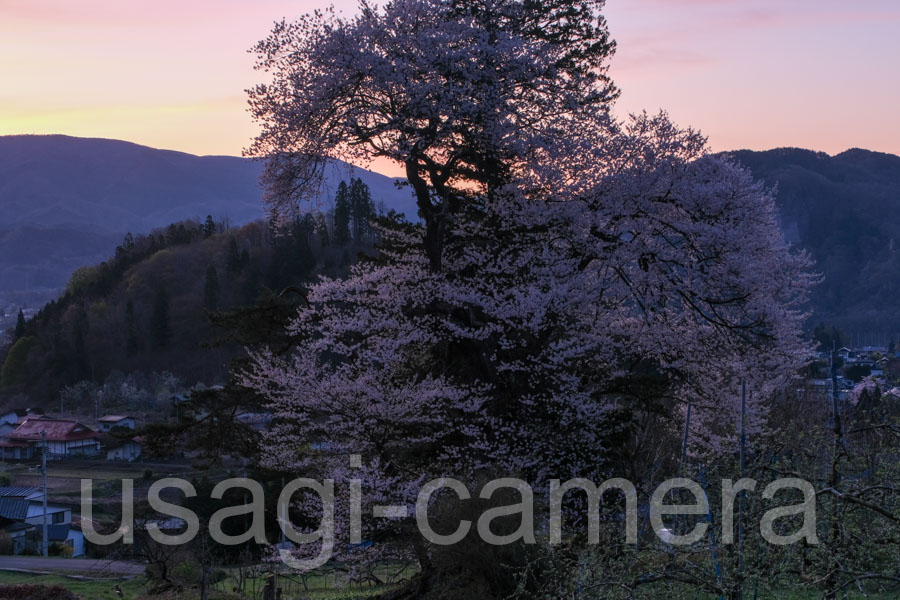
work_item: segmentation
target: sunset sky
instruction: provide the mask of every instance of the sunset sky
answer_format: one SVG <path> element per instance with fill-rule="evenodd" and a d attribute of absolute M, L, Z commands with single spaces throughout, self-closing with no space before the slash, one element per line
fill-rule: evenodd
<path fill-rule="evenodd" d="M 853 3 L 824 0 L 609 0 L 605 12 L 618 47 L 611 74 L 623 92 L 615 112 L 622 116 L 634 110 L 666 108 L 677 123 L 702 129 L 714 150 L 797 146 L 837 153 L 853 146 L 900 154 L 900 3 L 895 0 L 859 0 Z M 124 139 L 152 146 L 202 154 L 239 154 L 254 134 L 243 90 L 260 80 L 247 49 L 266 34 L 276 19 L 295 16 L 325 4 L 309 0 L 0 0 L 0 134 L 51 133 Z M 345 14 L 355 12 L 355 0 L 334 2 Z"/>

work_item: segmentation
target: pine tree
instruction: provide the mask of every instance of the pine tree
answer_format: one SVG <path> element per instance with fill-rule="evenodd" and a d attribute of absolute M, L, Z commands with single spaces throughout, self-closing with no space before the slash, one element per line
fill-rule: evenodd
<path fill-rule="evenodd" d="M 21 309 L 18 314 L 15 329 L 13 340 L 14 342 L 24 337 L 26 329 L 26 323 L 23 311 Z"/>
<path fill-rule="evenodd" d="M 334 242 L 340 245 L 346 244 L 350 239 L 351 232 L 350 228 L 351 218 L 354 213 L 354 208 L 352 204 L 351 193 L 346 182 L 341 181 L 335 198 L 334 219 Z"/>
<path fill-rule="evenodd" d="M 117 246 L 115 254 L 118 257 L 122 256 L 132 251 L 135 247 L 133 235 L 129 231 L 124 238 L 122 245 Z"/>
<path fill-rule="evenodd" d="M 204 287 L 204 294 L 203 305 L 206 310 L 211 311 L 218 309 L 219 286 L 217 272 L 213 264 L 210 264 L 206 271 Z"/>
<path fill-rule="evenodd" d="M 79 379 L 87 379 L 91 377 L 91 367 L 87 350 L 87 334 L 89 330 L 89 326 L 88 317 L 83 306 L 79 306 L 76 316 L 74 331 L 74 341 L 75 367 Z"/>
<path fill-rule="evenodd" d="M 226 268 L 229 274 L 233 274 L 239 272 L 242 266 L 241 256 L 239 252 L 237 242 L 235 238 L 231 237 L 229 241 L 226 262 Z"/>
<path fill-rule="evenodd" d="M 167 291 L 164 286 L 160 286 L 157 290 L 154 300 L 150 322 L 151 343 L 155 350 L 162 350 L 168 347 L 171 337 L 171 332 L 169 320 L 169 297 Z"/>
<path fill-rule="evenodd" d="M 349 191 L 350 207 L 353 226 L 353 239 L 358 243 L 362 241 L 370 232 L 370 220 L 374 214 L 374 206 L 369 188 L 360 178 L 351 179 L 350 193 Z"/>
<path fill-rule="evenodd" d="M 204 238 L 208 238 L 215 234 L 217 228 L 215 223 L 211 215 L 207 215 L 206 219 L 204 223 L 201 228 Z"/>
<path fill-rule="evenodd" d="M 308 222 L 300 219 L 295 219 L 289 230 L 274 238 L 275 250 L 266 275 L 268 285 L 271 289 L 278 290 L 306 281 L 317 263 L 309 244 L 309 227 Z"/>
<path fill-rule="evenodd" d="M 136 328 L 134 314 L 134 306 L 132 300 L 129 299 L 126 304 L 125 315 L 126 355 L 129 357 L 135 356 L 139 350 L 139 345 Z"/>
<path fill-rule="evenodd" d="M 330 245 L 329 233 L 325 218 L 323 214 L 319 213 L 316 218 L 315 223 L 315 233 L 319 239 L 322 247 L 326 247 Z"/>

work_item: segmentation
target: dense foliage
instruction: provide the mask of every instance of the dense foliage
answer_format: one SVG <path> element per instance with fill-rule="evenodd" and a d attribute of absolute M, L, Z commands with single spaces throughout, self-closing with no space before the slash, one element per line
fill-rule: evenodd
<path fill-rule="evenodd" d="M 255 305 L 261 296 L 271 295 L 323 273 L 340 276 L 359 253 L 371 247 L 371 235 L 331 244 L 328 230 L 333 228 L 332 214 L 298 216 L 287 228 L 277 229 L 260 221 L 235 229 L 209 219 L 200 224 L 188 220 L 145 235 L 127 235 L 111 258 L 95 266 L 84 266 L 73 272 L 63 296 L 47 304 L 31 320 L 20 319 L 9 347 L 0 350 L 0 403 L 58 407 L 60 391 L 79 383 L 99 389 L 108 384 L 115 387 L 126 381 L 131 390 L 137 386 L 155 395 L 154 374 L 171 373 L 184 385 L 220 383 L 227 378 L 229 361 L 242 353 L 242 345 L 227 335 L 227 330 L 215 325 L 218 315 Z M 66 396 L 91 408 L 90 393 L 73 390 Z M 368 198 L 366 185 L 356 180 L 358 193 Z"/>
<path fill-rule="evenodd" d="M 380 255 L 354 266 L 346 279 L 325 279 L 308 287 L 306 298 L 286 332 L 297 346 L 290 352 L 261 349 L 244 383 L 267 398 L 278 424 L 266 435 L 262 465 L 285 474 L 301 473 L 346 484 L 357 477 L 367 483 L 361 498 L 364 515 L 375 505 L 412 505 L 423 481 L 450 475 L 474 487 L 491 477 L 516 477 L 542 491 L 552 477 L 600 479 L 628 471 L 644 483 L 662 468 L 672 474 L 678 453 L 671 452 L 685 406 L 694 409 L 689 429 L 692 458 L 721 453 L 735 440 L 740 379 L 750 380 L 756 392 L 751 431 L 761 441 L 767 430 L 766 400 L 792 380 L 809 349 L 800 337 L 801 306 L 811 282 L 805 257 L 791 253 L 777 227 L 772 196 L 747 171 L 724 159 L 708 156 L 702 135 L 675 127 L 664 114 L 614 123 L 607 112 L 615 91 L 605 76 L 605 61 L 612 49 L 597 3 L 448 2 L 396 1 L 345 21 L 322 13 L 279 26 L 256 49 L 272 81 L 251 91 L 251 107 L 264 129 L 251 150 L 268 156 L 266 197 L 274 216 L 291 216 L 315 193 L 323 158 L 392 159 L 404 165 L 417 200 L 421 224 L 387 219 L 378 224 Z M 365 553 L 340 544 L 342 558 L 359 562 L 413 556 L 421 572 L 413 598 L 446 585 L 445 575 L 474 584 L 484 595 L 538 594 L 555 569 L 529 574 L 535 533 L 528 524 L 501 526 L 508 539 L 500 548 L 473 543 L 456 552 L 425 543 L 413 532 L 411 519 L 368 521 L 363 536 L 376 542 Z M 339 541 L 354 541 L 345 511 L 338 520 Z M 317 511 L 315 499 L 297 506 L 299 513 Z M 362 464 L 351 465 L 347 457 L 359 454 Z"/>
<path fill-rule="evenodd" d="M 780 149 L 764 152 L 741 151 L 732 153 L 735 159 L 748 167 L 757 178 L 778 189 L 779 221 L 790 242 L 809 251 L 823 280 L 809 300 L 815 320 L 838 325 L 847 334 L 842 344 L 861 345 L 884 345 L 900 336 L 900 312 L 896 299 L 900 293 L 900 258 L 897 235 L 900 226 L 900 197 L 897 192 L 900 182 L 900 157 L 857 149 L 850 150 L 834 156 L 800 149 Z"/>

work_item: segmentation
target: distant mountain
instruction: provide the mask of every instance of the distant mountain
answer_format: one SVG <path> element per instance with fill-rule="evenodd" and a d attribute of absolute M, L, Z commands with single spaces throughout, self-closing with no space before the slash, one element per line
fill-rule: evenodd
<path fill-rule="evenodd" d="M 118 233 L 87 231 L 55 227 L 42 228 L 29 225 L 18 225 L 10 228 L 0 227 L 0 292 L 7 290 L 21 291 L 59 288 L 71 272 L 84 265 L 98 263 L 108 258 L 112 249 L 123 240 Z"/>
<path fill-rule="evenodd" d="M 263 217 L 259 180 L 262 164 L 249 159 L 225 156 L 200 156 L 151 148 L 117 140 L 81 138 L 58 135 L 0 136 L 0 310 L 5 296 L 36 288 L 61 288 L 76 267 L 95 263 L 110 254 L 126 232 L 141 233 L 185 219 L 203 220 L 209 213 L 217 220 L 227 219 L 232 225 L 241 225 Z M 396 189 L 393 179 L 337 161 L 327 169 L 322 201 L 328 206 L 340 181 L 359 176 L 370 188 L 374 201 L 415 219 L 416 209 L 410 192 Z"/>
<path fill-rule="evenodd" d="M 196 155 L 154 149 L 122 141 L 61 136 L 0 136 L 0 313 L 6 298 L 21 297 L 24 291 L 61 289 L 74 269 L 106 258 L 127 231 L 138 234 L 185 219 L 202 220 L 208 214 L 237 226 L 264 216 L 258 179 L 262 165 L 246 158 Z M 873 341 L 900 336 L 900 156 L 855 149 L 834 156 L 801 149 L 785 148 L 761 152 L 743 150 L 730 153 L 761 179 L 778 189 L 777 201 L 783 230 L 794 244 L 808 249 L 825 279 L 812 297 L 813 320 L 834 323 L 853 335 L 881 336 L 860 339 Z M 398 190 L 391 178 L 336 162 L 328 169 L 321 202 L 327 207 L 340 181 L 359 176 L 370 186 L 374 201 L 415 219 L 415 203 L 408 190 Z"/>
<path fill-rule="evenodd" d="M 180 152 L 155 149 L 123 141 L 46 135 L 0 136 L 0 228 L 21 225 L 67 228 L 109 232 L 141 232 L 189 218 L 202 219 L 209 214 L 241 225 L 263 216 L 259 183 L 262 163 L 250 159 L 226 156 L 197 156 Z M 412 216 L 416 214 L 410 193 L 396 190 L 393 179 L 337 161 L 327 170 L 323 193 L 330 200 L 339 182 L 352 176 L 361 178 L 369 185 L 375 201 Z"/>
<path fill-rule="evenodd" d="M 834 156 L 802 149 L 784 148 L 761 152 L 743 150 L 730 153 L 767 184 L 777 186 L 777 204 L 783 230 L 791 242 L 808 250 L 816 262 L 816 270 L 825 276 L 812 297 L 813 323 L 823 321 L 836 324 L 862 343 L 885 343 L 890 337 L 896 341 L 900 335 L 900 156 L 857 149 L 852 149 Z"/>

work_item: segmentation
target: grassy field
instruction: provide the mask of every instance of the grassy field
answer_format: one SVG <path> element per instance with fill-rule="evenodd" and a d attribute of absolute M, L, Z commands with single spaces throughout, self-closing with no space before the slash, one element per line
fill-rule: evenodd
<path fill-rule="evenodd" d="M 69 590 L 86 600 L 113 600 L 117 598 L 114 588 L 117 583 L 123 589 L 125 600 L 194 600 L 199 598 L 198 590 L 189 588 L 160 595 L 149 596 L 146 581 L 143 577 L 127 580 L 79 581 L 58 575 L 35 575 L 0 571 L 0 586 L 19 584 L 55 585 Z M 345 586 L 331 574 L 319 574 L 308 577 L 305 590 L 300 580 L 280 578 L 278 584 L 283 590 L 282 600 L 361 600 L 387 590 L 388 586 Z M 803 591 L 760 592 L 755 595 L 752 586 L 743 595 L 748 600 L 819 600 L 823 596 L 820 590 Z M 232 600 L 241 597 L 229 592 L 237 585 L 237 581 L 229 578 L 211 587 L 210 600 Z M 669 590 L 657 596 L 662 600 L 718 600 L 717 596 L 686 592 L 682 594 Z M 841 600 L 892 600 L 898 598 L 897 594 L 870 594 L 866 596 L 849 591 Z M 245 598 L 262 599 L 263 578 L 246 581 Z"/>
<path fill-rule="evenodd" d="M 71 591 L 85 600 L 116 600 L 115 588 L 116 583 L 122 588 L 125 600 L 166 600 L 170 597 L 182 600 L 192 600 L 199 597 L 197 590 L 188 588 L 175 593 L 148 596 L 147 582 L 143 577 L 127 580 L 79 581 L 59 575 L 35 575 L 23 573 L 0 571 L 0 586 L 20 584 L 53 585 L 62 587 Z M 315 575 L 307 579 L 308 590 L 304 590 L 302 584 L 296 580 L 281 579 L 278 584 L 283 590 L 282 599 L 287 600 L 303 599 L 316 600 L 353 600 L 362 599 L 387 589 L 383 586 L 343 587 L 331 576 Z M 230 578 L 211 587 L 210 599 L 215 600 L 222 600 L 240 597 L 229 592 L 238 583 Z M 265 581 L 261 578 L 246 582 L 246 598 L 261 598 Z"/>
<path fill-rule="evenodd" d="M 48 464 L 47 481 L 50 501 L 74 505 L 73 515 L 77 515 L 81 496 L 81 479 L 92 479 L 93 499 L 100 514 L 105 510 L 100 504 L 106 502 L 116 504 L 121 495 L 123 479 L 133 479 L 136 497 L 140 498 L 147 488 L 155 481 L 164 477 L 182 477 L 188 479 L 201 476 L 216 481 L 227 478 L 230 472 L 223 468 L 198 472 L 186 464 L 135 463 L 113 462 L 103 460 L 82 459 L 78 460 L 55 461 Z M 8 468 L 7 472 L 15 486 L 29 486 L 40 487 L 42 482 L 41 470 L 21 464 L 17 464 Z M 151 475 L 149 479 L 143 478 L 147 470 Z"/>
<path fill-rule="evenodd" d="M 375 585 L 369 582 L 359 583 L 350 583 L 344 580 L 341 575 L 333 572 L 324 571 L 312 573 L 303 578 L 296 576 L 279 576 L 275 586 L 282 588 L 282 597 L 286 600 L 298 599 L 323 600 L 346 600 L 367 598 L 373 595 L 392 589 L 394 585 Z M 262 597 L 262 590 L 266 582 L 265 577 L 256 577 L 244 579 L 244 591 L 248 598 Z M 214 585 L 214 588 L 223 591 L 232 591 L 240 585 L 236 573 L 232 570 L 232 576 Z M 379 573 L 380 578 L 387 579 L 387 568 L 384 573 Z"/>
<path fill-rule="evenodd" d="M 69 590 L 87 600 L 114 600 L 118 598 L 114 589 L 117 584 L 123 589 L 125 600 L 136 600 L 146 593 L 145 579 L 141 578 L 123 581 L 108 580 L 100 581 L 78 581 L 67 577 L 54 575 L 35 575 L 23 573 L 0 571 L 0 586 L 20 584 L 51 585 L 59 586 Z"/>
<path fill-rule="evenodd" d="M 183 465 L 111 462 L 100 460 L 73 460 L 69 461 L 55 461 L 48 464 L 47 473 L 50 496 L 79 496 L 81 479 L 93 479 L 95 487 L 108 487 L 121 489 L 119 482 L 123 479 L 134 479 L 136 488 L 141 486 L 144 472 L 150 469 L 154 479 L 170 475 L 178 476 L 193 472 L 189 466 Z M 29 467 L 21 464 L 8 467 L 7 472 L 16 486 L 42 486 L 42 480 L 39 468 Z"/>

